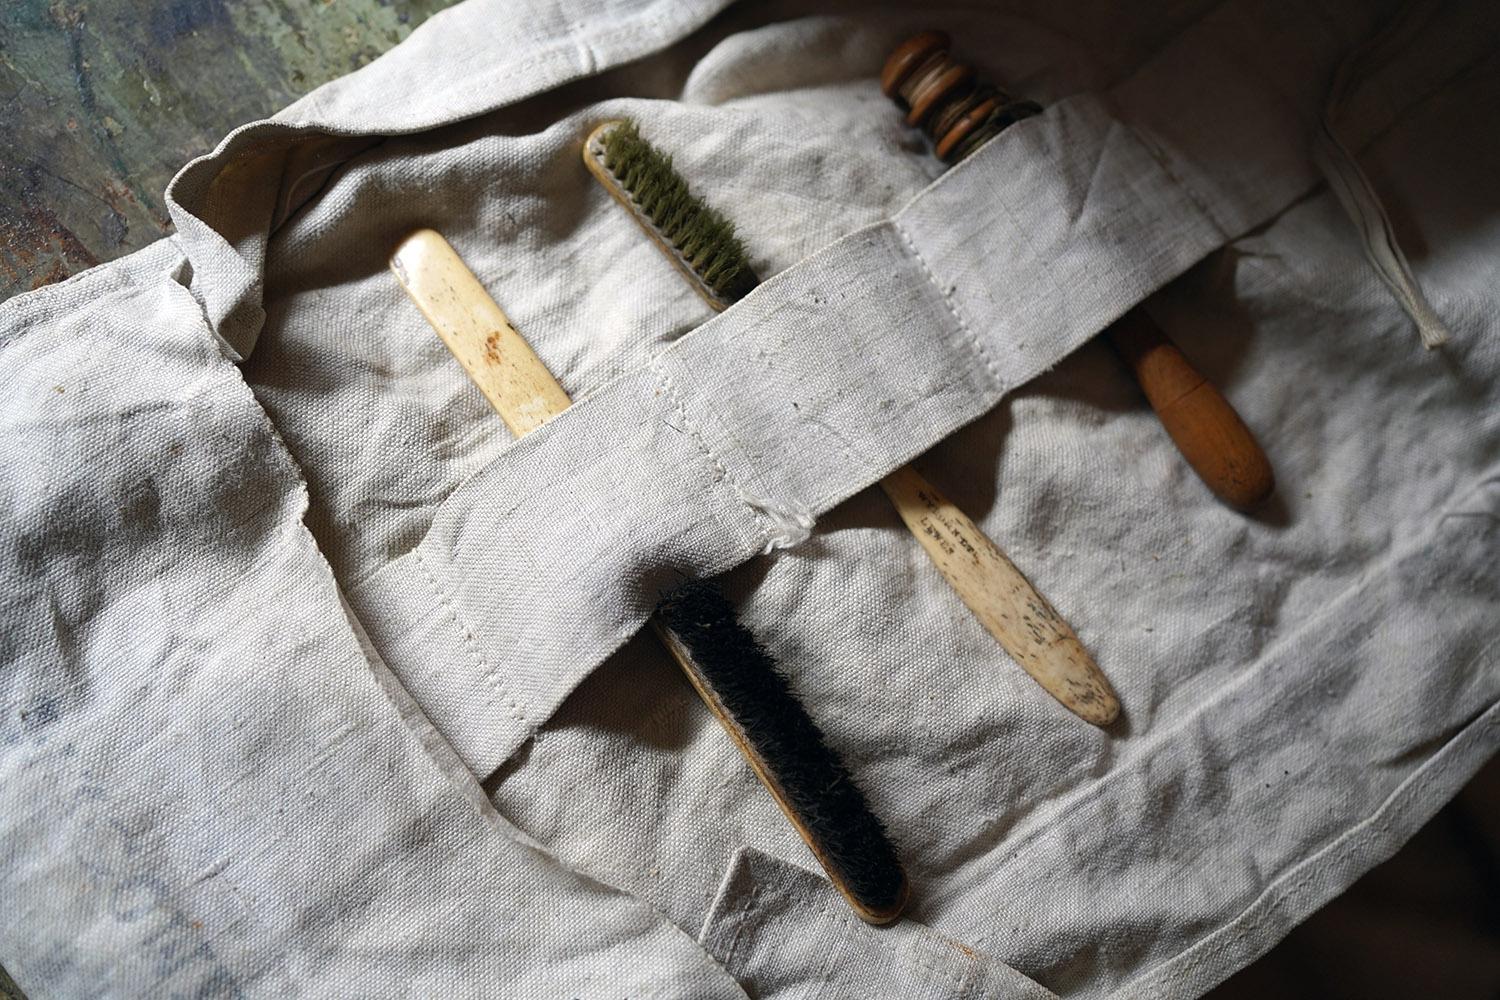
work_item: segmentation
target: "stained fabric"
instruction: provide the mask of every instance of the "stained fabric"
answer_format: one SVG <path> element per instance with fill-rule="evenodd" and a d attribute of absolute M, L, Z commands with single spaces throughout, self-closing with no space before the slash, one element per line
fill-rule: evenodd
<path fill-rule="evenodd" d="M 0 885 L 11 911 L 0 960 L 30 995 L 927 996 L 1193 997 L 1245 965 L 1411 835 L 1496 749 L 1500 431 L 1494 113 L 1500 88 L 1489 9 L 1442 8 L 1354 73 L 1348 59 L 1393 24 L 1392 5 L 1189 3 L 1158 13 L 1087 3 L 1012 8 L 467 2 L 434 18 L 383 59 L 234 134 L 172 182 L 173 238 L 0 306 L 6 624 L 0 649 Z M 715 575 L 884 818 L 914 886 L 909 917 L 888 930 L 858 924 L 669 657 L 641 627 L 665 588 Z M 1120 695 L 1124 718 L 1106 731 L 1081 724 L 1036 686 L 967 612 L 873 483 L 911 460 L 981 526 L 1073 625 Z M 576 401 L 567 413 L 514 442 L 387 270 L 396 242 L 420 225 L 443 231 Z M 739 229 L 764 284 L 715 316 L 583 168 L 578 149 L 593 125 L 627 115 Z M 1232 400 L 1266 446 L 1280 485 L 1252 517 L 1222 507 L 1191 474 L 1098 332 L 1142 305 Z M 878 88 L 879 65 L 895 43 L 927 26 L 949 30 L 960 56 L 1045 107 L 945 172 Z M 1339 141 L 1398 234 L 1410 275 L 1451 339 L 1425 352 L 1312 155 L 1337 80 Z"/>

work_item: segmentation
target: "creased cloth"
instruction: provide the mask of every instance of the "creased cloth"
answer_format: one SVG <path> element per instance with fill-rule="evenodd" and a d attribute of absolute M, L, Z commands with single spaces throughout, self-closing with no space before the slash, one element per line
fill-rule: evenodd
<path fill-rule="evenodd" d="M 1500 407 L 1497 59 L 1490 5 L 1450 5 L 1424 22 L 1422 41 L 1341 84 L 1340 140 L 1380 192 L 1414 275 L 1453 337 L 1440 353 L 1419 350 L 1310 152 L 1338 66 L 1395 18 L 1394 4 L 1202 2 L 1145 12 L 1096 2 L 985 7 L 471 0 L 433 18 L 393 52 L 188 163 L 168 191 L 176 235 L 141 252 L 0 305 L 5 630 L 0 653 L 0 961 L 32 996 L 1195 997 L 1242 966 L 1402 843 L 1497 748 Z M 909 918 L 883 931 L 854 922 L 724 734 L 641 624 L 663 588 L 715 574 L 884 817 L 915 887 Z M 910 459 L 969 513 L 1072 623 L 1120 693 L 1125 718 L 1106 732 L 1083 725 L 1039 690 L 966 612 L 872 483 Z M 424 224 L 445 233 L 577 402 L 538 432 L 513 442 L 387 271 L 397 240 Z M 702 194 L 736 220 L 764 285 L 714 317 L 578 162 L 593 124 L 632 115 Z M 1268 447 L 1280 488 L 1254 518 L 1224 509 L 1193 478 L 1098 332 L 1141 303 L 1229 397 Z M 927 26 L 951 31 L 959 55 L 1046 107 L 945 173 L 877 88 L 879 65 L 894 43 Z M 787 522 L 812 518 L 805 540 L 767 553 Z"/>

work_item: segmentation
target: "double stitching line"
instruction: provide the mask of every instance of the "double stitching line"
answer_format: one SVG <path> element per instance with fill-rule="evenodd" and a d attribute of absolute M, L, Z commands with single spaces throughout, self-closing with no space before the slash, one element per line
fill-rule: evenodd
<path fill-rule="evenodd" d="M 898 218 L 893 218 L 890 223 L 901 237 L 929 283 L 937 292 L 968 342 L 982 361 L 992 386 L 997 394 L 1003 394 L 1007 386 L 993 357 L 958 308 L 951 294 L 952 290 L 941 285 L 907 229 L 903 226 Z"/>
<path fill-rule="evenodd" d="M 673 380 L 661 365 L 659 357 L 651 357 L 649 367 L 659 380 L 660 387 L 670 398 L 684 429 L 692 438 L 700 451 L 708 460 L 720 479 L 725 482 L 738 501 L 753 517 L 763 545 L 769 546 L 773 540 L 764 511 L 754 504 L 725 465 L 709 447 L 701 434 L 689 418 L 682 398 L 676 389 Z"/>
<path fill-rule="evenodd" d="M 449 594 L 426 564 L 420 546 L 413 550 L 419 569 L 451 620 L 463 636 L 465 647 L 486 679 L 499 695 L 510 715 L 518 721 L 528 722 L 526 710 L 512 694 L 500 678 L 498 670 L 485 658 L 471 629 L 459 614 Z"/>

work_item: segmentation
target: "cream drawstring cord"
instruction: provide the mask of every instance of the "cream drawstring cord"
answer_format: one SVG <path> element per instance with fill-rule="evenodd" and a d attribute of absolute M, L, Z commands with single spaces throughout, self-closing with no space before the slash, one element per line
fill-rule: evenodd
<path fill-rule="evenodd" d="M 1337 136 L 1351 93 L 1359 83 L 1386 60 L 1419 29 L 1433 8 L 1431 3 L 1418 3 L 1406 9 L 1389 27 L 1350 54 L 1339 67 L 1331 87 L 1313 149 L 1314 159 L 1342 206 L 1359 231 L 1367 258 L 1416 326 L 1423 345 L 1431 351 L 1450 340 L 1449 331 L 1428 302 L 1400 246 L 1383 205 L 1354 155 Z"/>

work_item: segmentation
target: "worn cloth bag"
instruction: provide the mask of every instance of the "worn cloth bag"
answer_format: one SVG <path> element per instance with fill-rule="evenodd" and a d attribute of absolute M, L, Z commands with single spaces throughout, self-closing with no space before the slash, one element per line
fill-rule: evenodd
<path fill-rule="evenodd" d="M 5 614 L 0 664 L 0 961 L 32 996 L 965 997 L 1194 997 L 1248 962 L 1409 837 L 1497 747 L 1500 496 L 1499 53 L 1493 4 L 1398 10 L 1393 3 L 1190 2 L 1139 10 L 1101 2 L 960 5 L 471 0 L 433 18 L 387 57 L 234 134 L 178 175 L 168 194 L 177 233 L 141 252 L 0 305 L 0 460 Z M 638 632 L 663 589 L 716 574 L 885 819 L 915 887 L 908 918 L 882 930 L 855 921 L 665 652 Z M 1027 678 L 962 606 L 872 483 L 911 459 L 974 517 L 1073 624 L 1119 692 L 1125 716 L 1106 732 L 1080 723 Z M 420 225 L 445 233 L 578 402 L 525 440 L 513 442 L 386 269 L 395 242 Z M 625 114 L 738 226 L 765 284 L 714 317 L 579 163 L 579 145 L 594 123 Z M 1250 518 L 1217 504 L 1181 461 L 1126 372 L 1094 335 L 1141 302 L 1257 429 L 1279 475 L 1277 498 Z M 950 30 L 961 56 L 1046 107 L 945 173 L 877 88 L 891 46 L 928 26 Z M 1449 341 L 1430 353 L 1365 249 L 1395 238 Z M 1334 174 L 1364 179 L 1329 190 L 1312 153 L 1322 133 L 1337 134 Z"/>

